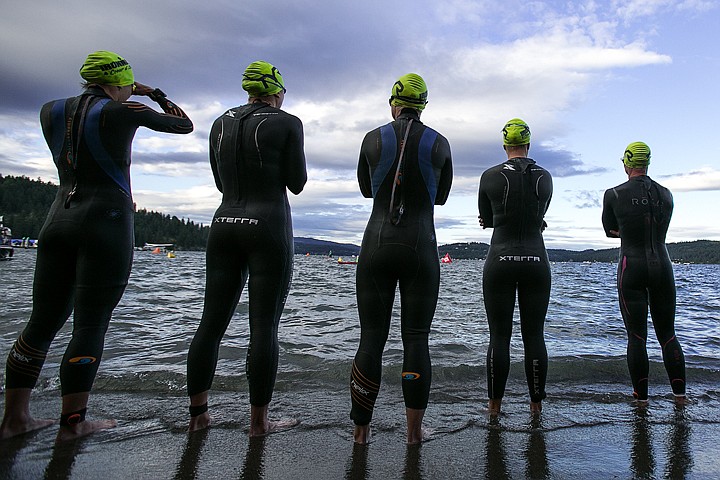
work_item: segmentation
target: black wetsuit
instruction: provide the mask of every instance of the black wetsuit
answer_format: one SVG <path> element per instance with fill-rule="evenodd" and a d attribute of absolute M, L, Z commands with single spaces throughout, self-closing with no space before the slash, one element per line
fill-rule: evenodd
<path fill-rule="evenodd" d="M 214 122 L 210 135 L 210 161 L 217 187 L 223 194 L 222 202 L 215 213 L 209 236 L 206 257 L 206 284 L 203 315 L 188 354 L 188 392 L 190 396 L 210 390 L 217 363 L 220 342 L 229 324 L 249 275 L 249 314 L 250 336 L 246 365 L 251 405 L 264 406 L 270 402 L 274 386 L 278 359 L 278 326 L 292 277 L 293 237 L 291 214 L 286 188 L 296 195 L 301 192 L 307 180 L 302 122 L 296 117 L 264 103 L 254 103 L 228 110 Z"/>
<path fill-rule="evenodd" d="M 73 333 L 60 367 L 62 395 L 90 391 L 102 356 L 105 335 L 111 315 L 126 287 L 131 268 L 133 253 L 133 223 L 134 209 L 130 185 L 131 142 L 139 126 L 166 133 L 190 133 L 193 129 L 192 122 L 178 106 L 162 97 L 157 101 L 165 113 L 159 113 L 141 103 L 112 101 L 99 87 L 90 87 L 81 96 L 49 102 L 43 106 L 40 116 L 43 132 L 59 174 L 59 190 L 40 233 L 33 288 L 33 308 L 30 320 L 10 352 L 7 363 L 6 388 L 31 388 L 35 385 L 50 345 L 56 334 L 74 310 Z"/>
<path fill-rule="evenodd" d="M 516 293 L 519 307 L 525 370 L 531 401 L 539 402 L 546 397 L 545 388 L 548 360 L 544 337 L 544 324 L 549 302 L 551 283 L 551 273 L 542 234 L 545 227 L 544 216 L 551 200 L 553 188 L 551 175 L 529 158 L 513 158 L 484 172 L 480 180 L 478 204 L 481 221 L 484 228 L 494 228 L 492 239 L 483 270 L 483 296 L 490 332 L 490 342 L 487 355 L 488 395 L 490 399 L 499 399 L 503 397 L 510 366 L 510 349 Z"/>
<path fill-rule="evenodd" d="M 609 231 L 618 231 L 621 241 L 617 280 L 620 308 L 628 336 L 627 359 L 635 396 L 642 400 L 648 399 L 648 381 L 649 365 L 646 347 L 648 329 L 647 322 L 649 305 L 656 336 L 662 348 L 663 359 L 673 392 L 677 395 L 685 394 L 685 367 L 683 351 L 675 333 L 676 293 L 672 265 L 664 242 L 673 211 L 673 199 L 669 190 L 663 187 L 645 175 L 641 175 L 605 192 L 602 219 L 606 235 L 617 237 Z"/>
<path fill-rule="evenodd" d="M 452 167 L 449 143 L 442 135 L 422 124 L 414 110 L 405 108 L 395 121 L 368 133 L 362 144 L 358 168 L 358 179 L 362 195 L 374 198 L 372 212 L 364 234 L 357 270 L 356 289 L 361 330 L 360 344 L 353 363 L 351 380 L 352 418 L 356 425 L 367 425 L 370 421 L 381 381 L 382 355 L 389 332 L 393 303 L 398 282 L 401 296 L 401 331 L 404 350 L 402 384 L 406 407 L 423 410 L 427 405 L 431 381 L 431 365 L 428 346 L 428 336 L 438 297 L 440 272 L 433 213 L 434 205 L 445 204 L 452 182 Z M 411 118 L 412 122 L 403 155 L 403 162 L 398 172 L 401 145 Z M 399 176 L 394 195 L 392 190 L 397 171 Z"/>

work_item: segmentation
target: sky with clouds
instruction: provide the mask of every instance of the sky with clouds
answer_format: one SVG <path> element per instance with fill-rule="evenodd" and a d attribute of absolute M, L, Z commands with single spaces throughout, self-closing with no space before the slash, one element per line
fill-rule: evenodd
<path fill-rule="evenodd" d="M 288 90 L 283 108 L 303 120 L 309 181 L 301 195 L 291 197 L 295 235 L 359 244 L 372 204 L 360 195 L 355 174 L 360 144 L 366 132 L 391 120 L 387 102 L 392 84 L 400 75 L 415 71 L 427 81 L 430 100 L 421 120 L 447 137 L 452 148 L 455 176 L 449 201 L 434 210 L 439 243 L 478 241 L 489 243 L 491 232 L 477 225 L 477 187 L 482 171 L 504 160 L 500 129 L 509 118 L 522 117 L 532 129 L 531 156 L 554 176 L 554 195 L 547 217 L 546 246 L 576 250 L 615 247 L 618 241 L 604 238 L 600 217 L 603 191 L 626 180 L 620 160 L 627 143 L 644 140 L 653 150 L 650 176 L 673 191 L 676 208 L 667 241 L 720 240 L 720 214 L 712 207 L 720 204 L 720 164 L 717 151 L 720 63 L 717 28 L 720 21 L 720 7 L 714 0 L 504 1 L 473 0 L 365 2 L 301 0 L 271 2 L 218 0 L 201 4 L 183 0 L 103 2 L 37 0 L 32 2 L 5 2 L 0 27 L 0 173 L 57 182 L 57 175 L 39 126 L 38 113 L 43 102 L 80 93 L 78 70 L 88 53 L 99 49 L 115 51 L 130 61 L 137 81 L 162 89 L 194 120 L 195 132 L 185 137 L 138 130 L 133 147 L 132 186 L 137 206 L 209 225 L 220 198 L 208 164 L 207 137 L 213 120 L 227 109 L 245 103 L 247 98 L 240 86 L 242 71 L 252 60 L 268 60 L 281 70 Z"/>

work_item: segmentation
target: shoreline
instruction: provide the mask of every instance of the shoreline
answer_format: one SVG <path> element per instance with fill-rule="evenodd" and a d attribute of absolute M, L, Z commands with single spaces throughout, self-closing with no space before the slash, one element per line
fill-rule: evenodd
<path fill-rule="evenodd" d="M 241 422 L 218 418 L 217 426 L 191 434 L 185 432 L 185 397 L 164 398 L 165 408 L 178 406 L 173 418 L 142 417 L 141 412 L 127 412 L 126 419 L 118 418 L 118 427 L 55 447 L 56 425 L 2 442 L 0 458 L 0 478 L 17 479 L 51 478 L 158 479 L 249 478 L 276 479 L 395 479 L 542 478 L 548 479 L 601 478 L 712 478 L 720 475 L 716 444 L 720 443 L 720 424 L 693 416 L 693 405 L 664 414 L 669 407 L 663 404 L 654 410 L 637 409 L 627 404 L 618 407 L 632 411 L 624 420 L 604 420 L 591 424 L 556 422 L 554 416 L 570 417 L 569 412 L 548 402 L 539 420 L 534 420 L 516 403 L 496 421 L 479 414 L 454 428 L 430 431 L 431 440 L 420 445 L 406 446 L 402 416 L 388 422 L 386 416 L 373 424 L 373 441 L 365 447 L 353 444 L 351 421 L 303 423 L 292 429 L 260 438 L 248 439 L 244 401 L 230 409 L 219 403 L 213 414 L 239 416 Z M 38 394 L 32 404 L 33 412 L 38 418 L 51 416 L 60 403 L 58 396 Z M 119 406 L 111 401 L 119 395 L 96 392 L 92 403 L 106 407 L 94 408 L 91 417 L 95 419 Z M 125 405 L 132 405 L 134 394 L 120 394 Z M 593 401 L 581 405 L 576 415 L 591 410 Z"/>
<path fill-rule="evenodd" d="M 5 443 L 0 468 L 3 478 L 51 478 L 162 479 L 221 478 L 312 479 L 355 478 L 367 479 L 420 478 L 436 479 L 499 478 L 708 478 L 720 475 L 715 446 L 720 439 L 720 429 L 715 425 L 692 423 L 666 437 L 665 429 L 649 427 L 645 429 L 611 424 L 567 430 L 519 432 L 470 426 L 415 446 L 406 446 L 401 432 L 377 432 L 371 445 L 359 446 L 352 444 L 350 431 L 298 427 L 266 437 L 249 439 L 243 429 L 212 428 L 192 434 L 162 430 L 148 422 L 144 434 L 127 435 L 127 425 L 55 447 L 53 427 Z"/>

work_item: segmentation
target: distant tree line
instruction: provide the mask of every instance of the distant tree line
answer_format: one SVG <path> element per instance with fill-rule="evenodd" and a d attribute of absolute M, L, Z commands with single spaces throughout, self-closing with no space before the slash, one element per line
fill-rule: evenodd
<path fill-rule="evenodd" d="M 58 190 L 58 186 L 52 183 L 39 180 L 33 180 L 23 176 L 4 176 L 0 173 L 0 214 L 3 218 L 4 225 L 11 228 L 14 238 L 29 237 L 36 240 Z M 141 247 L 146 243 L 172 243 L 180 250 L 204 250 L 209 232 L 209 227 L 176 217 L 142 209 L 135 213 L 135 245 Z"/>
<path fill-rule="evenodd" d="M 37 238 L 58 188 L 56 184 L 26 178 L 0 175 L 0 213 L 4 218 L 3 223 L 12 229 L 14 238 L 29 237 L 33 239 Z M 135 246 L 141 247 L 146 243 L 172 243 L 180 250 L 205 250 L 210 227 L 170 215 L 141 209 L 135 213 Z M 671 258 L 674 262 L 705 264 L 720 264 L 720 241 L 698 240 L 690 242 L 671 243 L 667 246 Z M 341 256 L 359 254 L 360 246 L 306 238 L 295 238 L 295 252 L 299 254 L 315 254 Z M 548 249 L 549 260 L 559 262 L 613 262 L 617 261 L 619 248 L 576 251 L 560 249 Z M 453 259 L 482 259 L 486 257 L 490 245 L 480 242 L 444 244 L 438 249 L 441 256 L 448 252 Z"/>
<path fill-rule="evenodd" d="M 25 177 L 2 176 L 0 173 L 0 216 L 3 216 L 3 224 L 12 229 L 14 239 L 28 237 L 36 239 L 45 220 L 51 204 L 55 197 L 58 189 L 57 185 L 39 180 L 31 180 Z"/>
<path fill-rule="evenodd" d="M 667 244 L 668 252 L 672 261 L 680 263 L 713 264 L 720 264 L 720 241 L 698 240 L 697 241 L 673 243 Z M 619 248 L 597 250 L 591 249 L 580 251 L 576 251 L 561 249 L 548 249 L 548 256 L 551 262 L 617 262 L 619 254 Z M 483 243 L 471 242 L 469 243 L 456 243 L 440 246 L 439 251 L 442 257 L 447 251 L 452 258 L 463 259 L 485 259 L 490 245 Z"/>
<path fill-rule="evenodd" d="M 146 243 L 174 243 L 177 250 L 205 250 L 210 227 L 195 223 L 191 220 L 179 219 L 178 217 L 141 209 L 135 213 L 135 246 L 142 246 Z"/>

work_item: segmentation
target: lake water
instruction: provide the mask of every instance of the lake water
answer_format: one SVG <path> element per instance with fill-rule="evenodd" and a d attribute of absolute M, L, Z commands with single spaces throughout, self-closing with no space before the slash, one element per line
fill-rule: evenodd
<path fill-rule="evenodd" d="M 177 258 L 137 251 L 130 283 L 109 327 L 104 357 L 94 389 L 105 401 L 91 406 L 91 411 L 126 420 L 146 419 L 158 428 L 183 429 L 187 423 L 185 365 L 187 350 L 201 315 L 204 284 L 204 252 L 177 252 Z M 547 430 L 616 421 L 630 421 L 628 405 L 632 391 L 625 361 L 625 334 L 617 303 L 614 263 L 557 263 L 552 265 L 553 285 L 546 329 L 549 369 L 544 425 Z M 360 335 L 354 289 L 355 265 L 340 265 L 329 257 L 296 255 L 292 286 L 281 322 L 279 372 L 271 416 L 298 417 L 311 428 L 327 428 L 346 433 L 350 428 L 349 371 Z M 458 430 L 478 421 L 486 403 L 485 357 L 489 334 L 481 294 L 482 260 L 465 260 L 441 265 L 441 291 L 430 340 L 434 382 L 425 423 L 436 431 Z M 677 333 L 687 358 L 688 393 L 694 403 L 687 413 L 693 421 L 720 424 L 720 265 L 675 265 L 678 304 Z M 223 343 L 210 405 L 217 425 L 230 427 L 247 425 L 248 396 L 245 368 L 248 334 L 246 297 L 244 293 Z M 6 355 L 29 315 L 35 251 L 18 249 L 12 261 L 0 262 L 0 271 L 6 287 L 0 308 L 0 375 L 3 384 Z M 384 377 L 373 424 L 382 430 L 404 429 L 404 412 L 400 387 L 402 349 L 399 332 L 399 316 L 395 316 L 384 358 Z M 511 415 L 515 411 L 526 413 L 528 400 L 522 364 L 522 346 L 517 325 L 512 344 L 512 366 L 503 410 L 509 412 L 502 428 L 523 430 L 528 428 L 526 415 Z M 655 422 L 669 424 L 675 421 L 670 393 L 657 342 L 652 335 L 648 342 L 651 361 L 650 390 Z M 59 396 L 58 366 L 71 329 L 68 321 L 51 348 L 38 387 L 38 395 Z M 133 428 L 148 428 L 128 426 L 124 434 L 133 435 Z"/>

